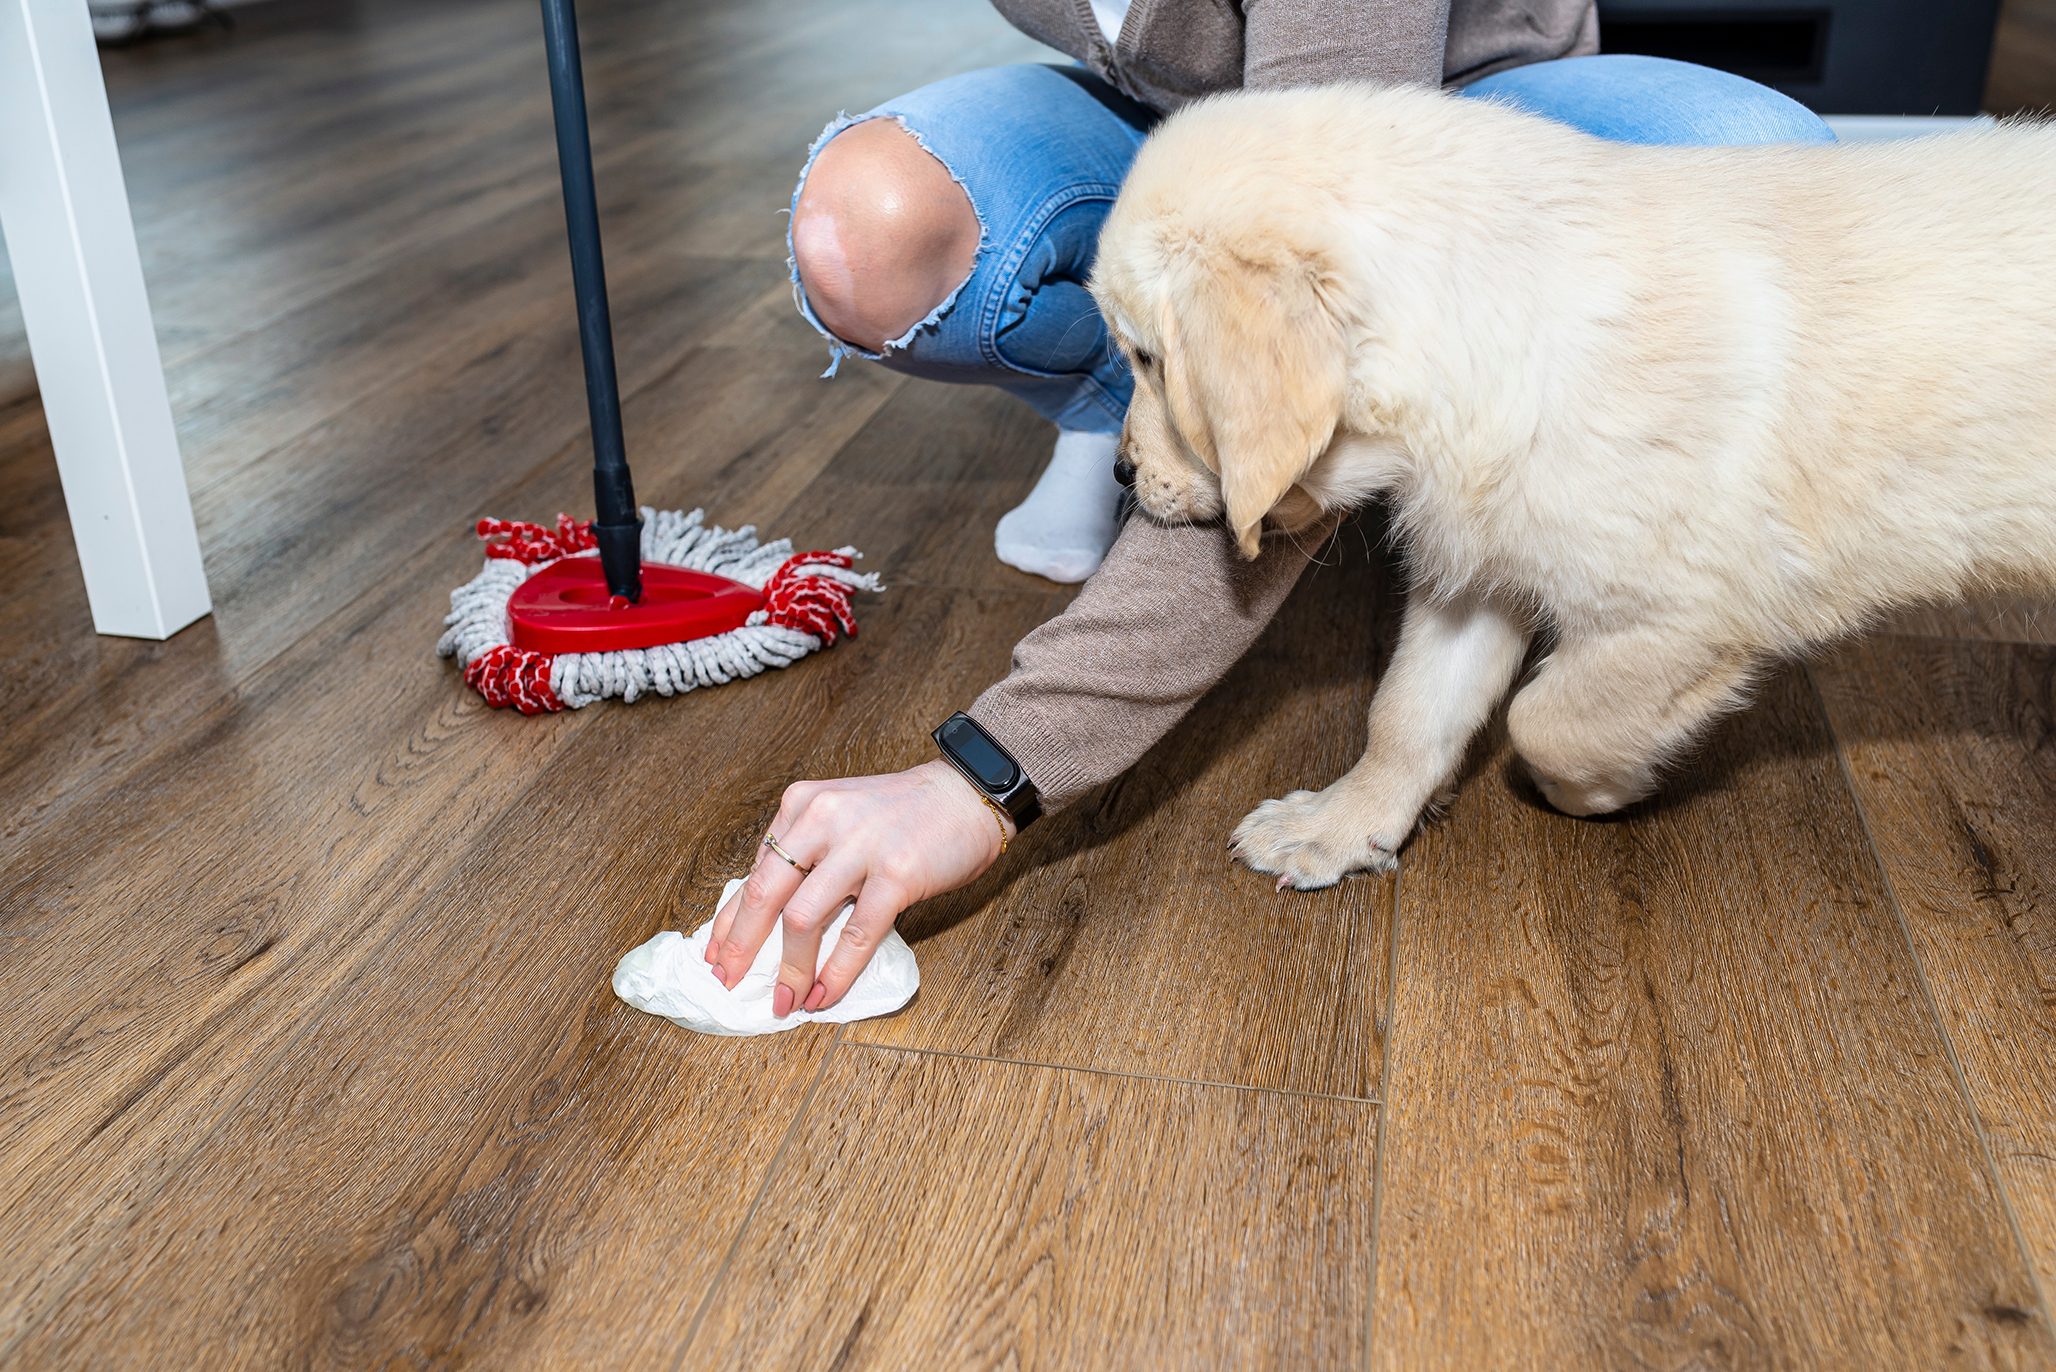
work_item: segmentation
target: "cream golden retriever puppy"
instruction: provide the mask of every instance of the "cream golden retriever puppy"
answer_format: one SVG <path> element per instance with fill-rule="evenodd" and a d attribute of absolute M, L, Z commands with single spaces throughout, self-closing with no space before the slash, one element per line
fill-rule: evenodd
<path fill-rule="evenodd" d="M 1420 91 L 1347 87 L 1210 98 L 1167 120 L 1142 149 L 1105 227 L 1091 287 L 1138 380 L 1121 447 L 1144 510 L 1163 521 L 1222 519 L 1249 557 L 1264 526 L 1289 530 L 1378 495 L 1388 497 L 1412 578 L 1399 647 L 1374 697 L 1364 758 L 1332 786 L 1264 802 L 1234 832 L 1240 859 L 1303 890 L 1387 866 L 1512 684 L 1538 630 L 1554 641 L 1509 704 L 1510 736 L 1547 800 L 1574 816 L 1612 811 L 1652 792 L 1662 769 L 1718 714 L 1736 708 L 1764 663 L 1863 626 L 1887 608 L 1986 588 L 2056 588 L 2056 125 L 2013 125 L 1895 144 L 1655 149 L 1614 144 L 1502 107 Z"/>

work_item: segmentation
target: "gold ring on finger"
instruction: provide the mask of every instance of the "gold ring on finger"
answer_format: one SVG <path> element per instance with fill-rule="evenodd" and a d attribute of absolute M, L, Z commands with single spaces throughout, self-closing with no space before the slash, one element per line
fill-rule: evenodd
<path fill-rule="evenodd" d="M 767 832 L 763 841 L 763 845 L 804 875 L 810 873 L 811 869 L 800 863 L 780 845 L 773 835 Z"/>

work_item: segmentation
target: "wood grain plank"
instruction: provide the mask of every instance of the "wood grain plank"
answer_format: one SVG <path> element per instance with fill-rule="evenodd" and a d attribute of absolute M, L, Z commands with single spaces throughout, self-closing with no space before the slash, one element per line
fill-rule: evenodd
<path fill-rule="evenodd" d="M 123 753 L 143 744 L 133 733 L 100 745 L 106 776 L 53 767 L 51 786 L 64 788 L 70 812 L 96 816 L 82 827 L 58 824 L 56 800 L 21 821 L 28 840 L 0 865 L 4 930 L 26 950 L 0 973 L 17 1013 L 9 1041 L 16 1052 L 0 1115 L 26 1132 L 8 1137 L 7 1198 L 42 1212 L 62 1236 L 19 1234 L 54 1251 L 53 1270 L 64 1272 L 127 1215 L 105 1199 L 147 1193 L 247 1083 L 243 1075 L 378 942 L 403 925 L 422 886 L 546 766 L 585 718 L 530 721 L 484 711 L 429 654 L 441 596 L 476 570 L 476 546 L 454 527 L 427 552 L 388 570 L 375 588 L 198 719 L 152 722 L 157 754 L 147 765 Z M 638 452 L 647 490 L 697 489 L 719 514 L 760 483 L 792 485 L 783 468 L 812 473 L 896 387 L 892 378 L 860 377 L 840 388 L 790 387 L 765 353 L 731 349 L 682 364 L 656 396 L 676 409 L 632 417 L 660 428 Z M 541 474 L 504 492 L 509 513 L 532 513 L 526 502 L 564 499 L 589 485 L 583 452 L 568 449 Z M 20 1258 L 4 1269 L 34 1284 L 17 1302 L 26 1319 L 55 1278 Z M 1016 634 L 1048 612 L 1047 595 L 1029 598 Z M 125 803 L 108 820 L 92 798 L 116 786 Z M 976 669 L 1004 662 L 1005 644 L 994 644 Z M 253 972 L 233 954 L 263 946 Z M 142 803 L 150 797 L 180 797 L 176 807 Z M 159 855 L 137 873 L 135 853 Z M 237 853 L 226 866 L 206 855 Z"/>
<path fill-rule="evenodd" d="M 526 309 L 448 355 L 427 362 L 400 388 L 314 427 L 226 480 L 198 491 L 193 502 L 215 592 L 215 615 L 231 648 L 230 670 L 268 658 L 378 576 L 387 561 L 478 518 L 477 502 L 505 480 L 582 442 L 585 425 L 581 375 L 576 366 L 575 321 L 547 303 Z M 672 274 L 668 290 L 628 295 L 615 313 L 621 333 L 662 347 L 643 347 L 630 384 L 638 388 L 682 356 L 707 318 L 756 294 L 762 285 L 719 263 L 708 263 L 704 272 Z M 282 583 L 299 591 L 281 604 Z"/>
<path fill-rule="evenodd" d="M 381 270 L 376 290 L 340 289 L 276 314 L 254 328 L 166 368 L 190 485 L 199 493 L 307 432 L 401 389 L 414 374 L 504 347 L 509 337 L 540 332 L 543 321 L 573 307 L 561 206 L 538 197 L 470 232 L 451 233 Z M 698 327 L 717 327 L 742 300 L 729 301 L 735 267 L 722 257 L 684 252 L 673 242 L 617 244 L 610 261 L 614 299 L 626 316 L 647 299 L 641 320 L 624 317 L 618 345 L 625 384 L 631 389 L 672 363 Z M 759 281 L 782 280 L 783 272 L 763 271 Z"/>
<path fill-rule="evenodd" d="M 1361 1357 L 1376 1109 L 1368 1104 L 854 1047 L 839 1051 L 680 1367 L 989 1368 L 1340 1368 Z"/>
<path fill-rule="evenodd" d="M 1419 841 L 1400 875 L 1392 1068 L 1386 1107 L 1372 1364 L 1378 1367 L 2046 1367 L 2056 1349 L 1893 909 L 1810 688 L 1796 671 L 1767 682 L 1757 707 L 1725 726 L 1659 800 L 1608 823 L 1558 817 L 1495 774 L 1465 790 L 1446 823 Z"/>
<path fill-rule="evenodd" d="M 83 623 L 60 521 L 44 521 L 51 541 L 23 557 L 38 560 L 34 593 L 15 596 L 0 641 L 24 644 L 28 669 L 0 684 L 22 728 L 9 730 L 3 764 L 44 757 L 36 776 L 14 775 L 10 827 L 78 789 L 68 760 L 119 756 L 165 721 L 188 719 L 425 539 L 478 514 L 489 490 L 575 441 L 583 422 L 571 325 L 553 201 L 539 201 L 514 224 L 452 230 L 427 260 L 381 278 L 369 302 L 329 294 L 253 340 L 191 365 L 176 385 L 194 445 L 204 539 L 218 616 L 167 652 L 190 667 L 137 680 L 162 654 L 54 628 Z M 611 184 L 623 197 L 614 245 L 617 336 L 635 425 L 639 385 L 674 368 L 696 334 L 719 328 L 724 299 L 760 298 L 784 273 L 768 261 L 758 282 L 690 251 L 735 237 L 734 211 L 720 210 L 713 232 L 696 229 L 697 184 L 649 182 L 669 174 L 660 160 L 630 166 Z M 299 234 L 359 259 L 360 223 L 300 223 Z M 641 8 L 608 41 L 620 48 L 670 33 L 665 11 Z M 355 54 L 365 65 L 411 53 L 418 36 L 411 22 Z M 741 517 L 762 521 L 790 498 L 809 470 L 742 506 Z M 863 367 L 846 411 L 824 387 L 812 413 L 861 412 L 878 374 Z M 429 68 L 464 31 L 472 8 L 460 6 L 426 45 Z M 817 82 L 823 53 L 847 61 L 842 49 L 806 52 L 806 24 L 780 27 Z M 247 308 L 250 292 L 210 268 L 208 299 Z M 778 193 L 759 216 L 777 243 L 787 170 L 777 171 Z M 483 285 L 486 305 L 470 330 L 449 327 Z M 663 470 L 639 455 L 646 496 L 660 496 Z M 793 377 L 820 352 L 805 330 L 784 339 L 805 351 Z M 762 181 L 763 143 L 735 182 Z M 741 109 L 761 109 L 781 88 L 739 96 Z M 330 195 L 351 195 L 351 177 L 330 175 Z M 56 717 L 84 726 L 52 731 L 42 722 Z M 773 401 L 768 417 L 790 416 L 791 406 Z M 191 680 L 205 686 L 197 699 L 178 688 Z M 267 271 L 270 279 L 299 279 L 301 271 Z M 407 511 L 399 523 L 383 523 L 383 510 Z M 345 128 L 348 108 L 322 115 Z M 260 165 L 244 175 L 261 183 L 271 169 Z M 369 542 L 355 535 L 367 523 L 379 532 Z M 526 27 L 533 15 L 501 4 Z M 791 162 L 804 140 L 772 159 Z M 413 205 L 414 219 L 446 218 Z M 853 65 L 878 80 L 878 63 Z"/>
<path fill-rule="evenodd" d="M 643 1058 L 683 1034 L 615 1003 L 606 980 L 620 954 L 659 930 L 703 920 L 722 879 L 746 867 L 777 792 L 840 730 L 912 735 L 941 700 L 963 693 L 979 658 L 1003 650 L 1041 610 L 1033 598 L 911 588 L 874 607 L 859 638 L 783 672 L 649 708 L 602 710 L 480 834 L 466 836 L 458 861 L 438 882 L 409 882 L 380 941 L 321 993 L 304 1035 L 243 1066 L 247 1091 L 200 1150 L 179 1159 L 90 1258 L 13 1351 L 27 1365 L 93 1363 L 118 1350 L 160 1365 L 379 1365 L 383 1359 L 474 1357 L 482 1366 L 557 1366 L 565 1348 L 605 1366 L 675 1346 L 680 1324 L 739 1225 L 753 1157 L 792 1113 L 792 1099 L 757 1097 L 770 1057 L 728 1055 L 714 1042 L 681 1049 L 708 1092 L 679 1093 L 676 1073 Z M 969 632 L 984 636 L 986 652 L 944 666 L 911 691 L 898 667 L 907 645 Z M 481 1185 L 510 1211 L 482 1229 L 464 1227 Z M 753 1142 L 685 1127 L 698 1114 L 734 1116 Z M 503 1138 L 544 1097 L 559 1126 Z M 674 1170 L 687 1189 L 649 1201 L 645 1178 Z M 799 1055 L 820 1031 L 801 1031 L 762 1051 Z M 663 1230 L 646 1242 L 611 1242 L 638 1224 Z M 190 1288 L 190 1270 L 224 1273 L 203 1292 Z M 717 1172 L 725 1180 L 698 1204 L 691 1193 Z M 221 1225 L 222 1196 L 233 1195 L 237 1224 Z M 247 861 L 271 875 L 269 843 Z"/>
<path fill-rule="evenodd" d="M 2047 644 L 2056 643 L 2056 599 L 2026 595 L 1981 597 L 1954 604 L 1918 607 L 1889 616 L 1876 632 L 1883 634 Z"/>
<path fill-rule="evenodd" d="M 0 1208 L 19 1218 L 0 1228 L 0 1351 L 39 1315 L 252 1083 L 242 1073 L 276 1050 L 372 948 L 404 931 L 421 885 L 433 882 L 589 721 L 578 717 L 529 722 L 485 709 L 430 665 L 394 672 L 389 665 L 421 654 L 419 598 L 393 585 L 292 660 L 198 717 L 121 780 L 116 803 L 92 807 L 88 823 L 36 825 L 8 850 L 0 874 L 5 944 L 0 991 L 11 1012 L 0 1072 Z"/>
<path fill-rule="evenodd" d="M 1397 595 L 1371 520 L 1345 529 L 1250 653 L 1171 735 L 1107 790 L 1036 828 L 984 880 L 912 913 L 904 925 L 929 971 L 920 1011 L 851 1029 L 856 1041 L 1365 1098 L 1374 1097 L 1382 1070 L 1392 891 L 1391 878 L 1351 881 L 1321 893 L 1278 895 L 1267 880 L 1230 863 L 1224 848 L 1234 825 L 1257 802 L 1300 786 L 1321 786 L 1351 766 L 1363 747 L 1370 693 L 1396 632 Z M 1005 912 L 1004 928 L 994 931 L 970 915 L 989 908 Z"/>
<path fill-rule="evenodd" d="M 182 992 L 148 997 L 144 1016 L 117 1016 L 92 1043 L 99 1054 L 69 1051 L 37 1055 L 14 1107 L 38 1132 L 18 1148 L 25 1172 L 17 1193 L 54 1218 L 35 1238 L 47 1262 L 19 1261 L 14 1269 L 33 1274 L 36 1283 L 19 1304 L 24 1328 L 115 1238 L 149 1196 L 188 1169 L 182 1154 L 148 1151 L 201 1135 L 235 1101 L 230 1082 L 248 1084 L 270 1054 L 282 1053 L 291 1013 L 268 1025 L 277 1001 L 233 989 L 203 1015 Z M 652 783 L 668 795 L 678 775 L 694 775 L 716 805 L 741 805 L 749 812 L 706 824 L 736 867 L 746 866 L 752 838 L 782 787 L 826 751 L 818 742 L 798 745 L 832 726 L 893 750 L 925 743 L 925 719 L 946 715 L 1003 665 L 1009 644 L 1054 608 L 1052 590 L 975 595 L 954 618 L 935 609 L 946 601 L 910 588 L 885 602 L 911 618 L 900 636 L 865 609 L 867 634 L 824 660 L 826 674 L 811 664 L 737 688 L 738 700 L 709 732 L 729 759 L 726 781 L 706 736 L 664 728 L 664 711 L 692 706 L 696 698 L 649 707 L 634 716 L 650 723 L 619 726 L 650 731 L 681 751 L 673 764 L 650 759 Z M 209 869 L 215 884 L 265 880 L 279 867 L 328 866 L 328 881 L 306 892 L 313 903 L 293 900 L 277 923 L 287 930 L 279 962 L 294 969 L 275 983 L 318 1001 L 358 974 L 357 967 L 403 931 L 434 870 L 380 888 L 391 895 L 332 930 L 310 933 L 324 902 L 353 903 L 353 870 L 329 850 L 340 840 L 337 825 L 290 806 L 258 807 L 265 825 L 248 834 L 239 783 L 246 774 L 280 779 L 324 776 L 320 756 L 369 727 L 344 701 L 313 704 L 338 683 L 310 678 L 294 659 L 268 675 L 299 686 L 300 698 L 251 709 L 255 737 L 203 736 L 197 758 L 166 757 L 156 789 L 170 789 L 172 776 L 193 795 L 181 813 L 156 815 L 196 853 L 223 847 L 251 855 L 246 866 Z M 740 505 L 758 485 L 789 486 L 798 478 L 778 475 L 787 466 L 802 474 L 821 469 L 820 448 L 836 449 L 899 388 L 897 379 L 866 371 L 841 386 L 793 385 L 776 349 L 733 347 L 693 354 L 650 395 L 657 409 L 634 419 L 632 435 L 651 425 L 638 465 L 653 490 L 679 485 L 705 490 L 718 518 L 727 496 Z M 70 852 L 55 838 L 18 871 L 21 890 L 43 890 L 50 871 L 68 872 L 74 903 L 37 924 L 67 937 L 59 957 L 90 941 L 95 892 L 120 885 L 127 853 L 163 846 L 152 835 L 95 828 Z M 350 660 L 343 682 L 378 682 L 385 664 L 412 652 L 425 669 L 401 676 L 399 686 L 434 699 L 458 699 L 447 669 L 425 657 L 429 640 L 403 611 L 375 632 L 343 627 Z M 177 890 L 164 901 L 182 917 L 160 932 L 177 957 L 196 940 L 189 921 L 210 915 L 220 903 L 204 877 L 197 888 Z M 582 452 L 567 450 L 508 494 L 521 501 L 578 490 L 584 481 Z M 940 639 L 961 639 L 976 645 L 910 691 L 895 670 L 913 648 Z M 359 827 L 391 840 L 404 834 L 408 853 L 441 851 L 434 824 L 388 812 Z M 796 502 L 816 527 L 838 527 L 843 537 L 862 527 L 848 511 L 824 512 L 847 483 L 813 482 Z M 380 583 L 397 604 L 419 603 L 424 585 L 440 590 L 463 578 L 456 572 L 411 565 Z M 804 670 L 829 694 L 781 708 L 777 683 Z M 543 845 L 527 837 L 509 843 L 515 874 L 552 867 Z M 452 836 L 450 860 L 485 861 L 502 850 L 495 839 Z M 864 681 L 866 653 L 887 665 L 869 670 L 886 678 L 868 694 L 842 703 L 840 681 Z M 67 1042 L 60 994 L 49 1035 L 23 1031 L 24 1043 Z M 568 721 L 523 721 L 495 714 L 482 727 L 564 729 Z M 147 1088 L 139 1093 L 118 1073 L 105 1072 L 109 1061 L 131 1061 Z M 107 937 L 134 929 L 125 907 L 106 911 Z M 943 444 L 961 467 L 976 466 L 983 455 L 964 444 Z M 805 720 L 800 733 L 784 735 L 795 752 L 780 761 L 781 718 Z M 327 939 L 327 958 L 304 956 L 293 937 Z M 957 528 L 915 520 L 914 528 L 946 541 L 960 536 Z M 910 464 L 929 451 L 914 432 L 899 450 Z M 119 1094 L 118 1128 L 92 1115 Z M 604 789 L 590 771 L 566 796 Z M 127 1205 L 110 1213 L 99 1202 L 110 1193 L 126 1195 Z M 607 845 L 572 845 L 586 863 Z M 317 783 L 307 803 L 338 800 Z M 166 1023 L 187 1029 L 163 1049 Z M 898 546 L 922 556 L 922 540 L 902 538 Z M 327 727 L 308 730 L 300 725 L 309 717 L 326 717 Z M 452 530 L 442 547 L 462 549 L 464 540 Z M 76 1147 L 83 1132 L 89 1145 L 109 1138 L 105 1149 Z M 546 760 L 553 770 L 572 765 L 555 755 Z M 523 774 L 525 786 L 543 770 L 540 763 Z M 59 1109 L 41 1108 L 45 1095 L 62 1101 Z M 24 985 L 37 985 L 33 969 L 23 968 Z M 1024 490 L 1032 472 L 1019 472 L 1015 482 Z M 280 751 L 290 746 L 307 755 L 303 761 Z M 46 1068 L 59 1056 L 67 1075 Z M 97 1189 L 82 1182 L 96 1173 L 103 1178 Z M 606 764 L 618 767 L 618 751 L 608 750 Z M 188 864 L 164 863 L 175 874 Z M 152 1057 L 170 1052 L 169 1066 Z M 476 551 L 461 552 L 475 567 Z"/>
<path fill-rule="evenodd" d="M 1881 638 L 1857 644 L 1809 668 L 1818 683 L 1854 788 L 1959 1062 L 2000 1177 L 2036 1267 L 2045 1302 L 2056 1285 L 2056 1094 L 2050 1072 L 2056 1057 L 2056 719 L 2056 653 L 2047 648 Z"/>
<path fill-rule="evenodd" d="M 39 399 L 32 393 L 11 402 L 0 402 L 0 492 L 6 492 L 6 500 L 0 500 L 0 572 L 13 574 L 48 544 L 52 528 L 68 529 L 68 517 Z M 5 731 L 0 731 L 0 746 L 4 746 Z"/>
<path fill-rule="evenodd" d="M 567 321 L 550 314 L 533 321 L 532 335 L 512 327 L 453 379 L 432 367 L 392 391 L 383 407 L 359 407 L 323 428 L 324 439 L 257 465 L 203 500 L 218 615 L 166 645 L 144 646 L 92 635 L 65 526 L 42 529 L 35 594 L 0 600 L 0 640 L 17 645 L 17 670 L 0 678 L 0 701 L 20 725 L 0 736 L 0 775 L 8 779 L 0 834 L 83 798 L 98 766 L 133 761 L 136 749 L 212 705 L 341 604 L 395 573 L 421 543 L 451 550 L 464 546 L 466 525 L 483 513 L 539 518 L 590 506 L 577 377 L 561 364 L 576 352 Z M 668 372 L 643 371 L 625 411 L 642 497 L 667 506 L 705 504 L 715 519 L 775 528 L 778 512 L 899 385 L 891 375 L 865 368 L 837 386 L 813 386 L 810 350 L 729 349 L 699 357 L 686 348 Z M 432 644 L 439 598 L 471 572 L 451 577 L 445 560 L 421 590 L 419 642 Z M 831 547 L 856 537 L 853 524 L 826 530 Z M 55 500 L 54 468 L 41 476 Z M 675 315 L 666 327 L 691 327 Z M 523 484 L 531 466 L 540 483 Z"/>
<path fill-rule="evenodd" d="M 1001 515 L 1025 498 L 1049 457 L 1056 429 L 1020 402 L 992 388 L 952 386 L 910 378 L 896 391 L 780 521 L 800 543 L 842 538 L 835 530 L 863 529 L 866 554 L 893 568 L 895 583 L 1048 595 L 1055 584 L 999 563 L 993 551 L 993 529 Z M 800 353 L 812 365 L 819 353 L 805 346 Z M 841 375 L 820 387 L 840 386 Z"/>
<path fill-rule="evenodd" d="M 2002 0 L 1983 102 L 1984 110 L 2001 115 L 2046 115 L 2056 110 L 2056 4 L 2049 0 Z"/>

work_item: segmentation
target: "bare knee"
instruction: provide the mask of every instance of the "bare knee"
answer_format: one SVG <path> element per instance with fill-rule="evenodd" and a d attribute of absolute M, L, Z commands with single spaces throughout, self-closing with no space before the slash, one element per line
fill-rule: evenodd
<path fill-rule="evenodd" d="M 968 197 L 942 164 L 893 119 L 879 118 L 857 124 L 834 137 L 814 160 L 796 206 L 792 231 L 795 260 L 807 298 L 818 318 L 839 338 L 875 352 L 925 318 L 970 274 L 981 232 Z"/>

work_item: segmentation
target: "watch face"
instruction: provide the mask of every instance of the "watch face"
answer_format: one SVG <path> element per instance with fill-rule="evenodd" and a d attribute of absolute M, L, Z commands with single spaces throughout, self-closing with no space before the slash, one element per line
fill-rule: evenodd
<path fill-rule="evenodd" d="M 1011 789 L 1019 780 L 1019 771 L 1015 764 L 995 747 L 968 718 L 957 717 L 945 724 L 942 734 L 945 747 L 988 789 L 997 794 Z"/>

